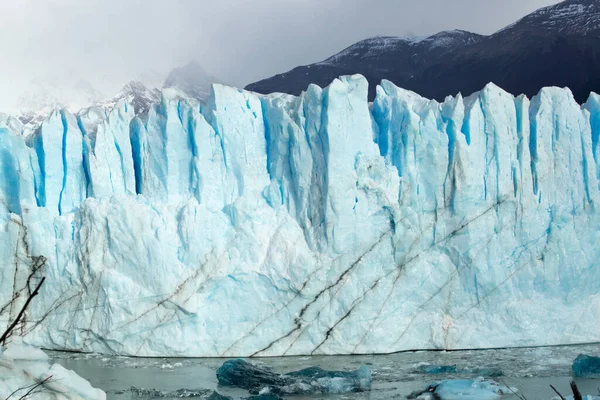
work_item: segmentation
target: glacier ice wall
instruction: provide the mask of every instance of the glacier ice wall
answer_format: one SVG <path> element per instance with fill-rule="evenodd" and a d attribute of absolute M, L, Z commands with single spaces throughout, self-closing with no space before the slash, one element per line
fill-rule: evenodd
<path fill-rule="evenodd" d="M 76 115 L 56 110 L 33 135 L 24 138 L 15 119 L 0 115 L 0 307 L 16 297 L 16 306 L 4 308 L 0 324 L 13 317 L 36 278 L 45 276 L 47 281 L 19 329 L 31 343 L 47 348 L 149 356 L 263 356 L 313 354 L 383 353 L 412 349 L 448 349 L 568 344 L 600 341 L 600 214 L 598 210 L 600 166 L 600 98 L 594 93 L 583 107 L 576 103 L 568 89 L 545 88 L 534 99 L 515 98 L 492 84 L 466 99 L 459 96 L 436 103 L 382 81 L 373 104 L 367 103 L 367 82 L 362 76 L 342 77 L 324 89 L 312 85 L 301 96 L 259 95 L 215 84 L 209 105 L 202 106 L 168 89 L 146 115 L 136 115 L 131 105 L 121 101 L 111 110 L 92 108 Z"/>

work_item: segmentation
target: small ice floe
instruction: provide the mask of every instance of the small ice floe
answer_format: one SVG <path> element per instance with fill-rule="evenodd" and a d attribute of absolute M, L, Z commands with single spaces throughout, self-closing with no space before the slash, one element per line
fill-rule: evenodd
<path fill-rule="evenodd" d="M 600 357 L 596 357 L 582 354 L 580 354 L 574 361 L 572 366 L 573 376 L 578 377 L 587 377 L 589 378 L 600 377 Z"/>
<path fill-rule="evenodd" d="M 488 380 L 480 377 L 474 380 L 446 380 L 438 382 L 428 386 L 424 390 L 415 392 L 408 396 L 409 399 L 430 400 L 468 400 L 476 399 L 479 400 L 491 400 L 500 399 L 505 395 L 512 395 L 518 392 L 517 389 L 502 385 L 492 380 Z"/>
<path fill-rule="evenodd" d="M 372 372 L 369 367 L 363 366 L 354 371 L 327 371 L 315 366 L 286 374 L 279 374 L 264 366 L 255 365 L 240 359 L 233 359 L 225 362 L 217 371 L 217 378 L 221 385 L 238 387 L 247 390 L 252 394 L 259 394 L 268 387 L 269 394 L 284 395 L 307 394 L 342 393 L 362 392 L 371 390 Z"/>

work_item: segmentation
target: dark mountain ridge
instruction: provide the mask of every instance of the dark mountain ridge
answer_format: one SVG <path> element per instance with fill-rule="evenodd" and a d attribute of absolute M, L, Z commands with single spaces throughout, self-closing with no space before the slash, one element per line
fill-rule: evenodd
<path fill-rule="evenodd" d="M 558 4 L 540 9 L 497 32 L 488 36 L 458 30 L 441 32 L 424 39 L 388 37 L 374 37 L 359 42 L 322 62 L 295 68 L 288 72 L 248 85 L 246 89 L 262 93 L 280 92 L 298 95 L 311 83 L 326 87 L 337 76 L 359 73 L 366 77 L 370 82 L 369 97 L 374 98 L 376 86 L 383 79 L 387 79 L 404 88 L 415 91 L 424 96 L 440 100 L 460 92 L 467 95 L 479 90 L 488 83 L 492 82 L 512 93 L 533 96 L 544 86 L 570 87 L 578 101 L 584 102 L 592 91 L 600 92 L 600 0 L 568 0 Z"/>

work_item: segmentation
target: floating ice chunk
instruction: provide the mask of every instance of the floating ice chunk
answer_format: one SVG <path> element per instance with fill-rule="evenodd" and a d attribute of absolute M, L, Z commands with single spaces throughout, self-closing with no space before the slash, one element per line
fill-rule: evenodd
<path fill-rule="evenodd" d="M 4 350 L 0 355 L 2 359 L 18 361 L 46 361 L 49 357 L 41 350 L 35 347 L 23 344 L 17 343 L 11 343 Z"/>
<path fill-rule="evenodd" d="M 600 357 L 596 357 L 587 355 L 580 354 L 574 361 L 572 367 L 573 375 L 576 377 L 595 377 L 600 375 Z"/>
<path fill-rule="evenodd" d="M 422 391 L 414 392 L 407 397 L 410 399 L 424 399 L 457 400 L 465 400 L 470 399 L 485 400 L 500 399 L 502 396 L 516 393 L 519 390 L 506 386 L 500 385 L 495 381 L 479 378 L 474 380 L 446 380 L 430 385 Z"/>
<path fill-rule="evenodd" d="M 255 365 L 247 362 L 241 359 L 227 360 L 217 371 L 217 377 L 219 384 L 227 386 L 233 386 L 248 390 L 252 392 L 258 393 L 261 388 L 268 387 L 281 387 L 295 383 L 295 379 L 277 374 L 267 367 Z"/>
<path fill-rule="evenodd" d="M 312 367 L 282 375 L 277 374 L 267 367 L 257 366 L 240 359 L 226 361 L 217 372 L 217 377 L 220 384 L 239 387 L 248 390 L 254 394 L 265 393 L 265 388 L 269 393 L 290 395 L 299 394 L 328 393 L 346 393 L 367 391 L 371 389 L 372 373 L 370 368 L 362 365 L 357 371 L 327 371 L 317 367 Z"/>
<path fill-rule="evenodd" d="M 309 380 L 313 386 L 318 386 L 323 393 L 344 393 L 368 391 L 371 389 L 372 377 L 372 372 L 370 368 L 366 366 L 361 366 L 357 371 L 330 371 L 324 370 L 318 367 L 312 367 L 289 373 L 287 375 Z"/>

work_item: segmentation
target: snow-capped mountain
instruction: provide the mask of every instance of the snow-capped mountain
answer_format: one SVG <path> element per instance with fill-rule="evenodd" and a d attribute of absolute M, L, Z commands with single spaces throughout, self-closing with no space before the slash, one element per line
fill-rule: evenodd
<path fill-rule="evenodd" d="M 454 52 L 461 48 L 480 41 L 484 36 L 469 32 L 458 30 L 441 32 L 425 38 L 401 37 L 374 37 L 363 40 L 343 50 L 339 53 L 321 62 L 305 66 L 301 66 L 282 74 L 248 85 L 246 89 L 262 93 L 282 92 L 297 95 L 311 83 L 324 86 L 339 76 L 356 73 L 361 73 L 372 83 L 369 90 L 370 98 L 375 96 L 375 87 L 381 79 L 388 79 L 397 82 L 403 82 L 410 81 L 424 69 L 446 54 Z"/>
<path fill-rule="evenodd" d="M 207 74 L 200 64 L 194 60 L 187 64 L 181 67 L 173 69 L 169 74 L 164 83 L 163 88 L 172 88 L 180 90 L 189 96 L 201 102 L 206 102 L 210 95 L 211 85 L 214 83 L 221 83 L 218 79 Z"/>
<path fill-rule="evenodd" d="M 124 101 L 133 106 L 136 114 L 145 114 L 149 109 L 152 104 L 159 103 L 161 98 L 161 91 L 155 88 L 149 88 L 139 81 L 133 81 L 125 85 L 121 91 L 113 98 L 99 103 L 98 105 L 108 110 L 114 108 L 119 101 Z"/>
<path fill-rule="evenodd" d="M 600 0 L 568 0 L 561 3 L 538 10 L 492 35 L 485 36 L 463 31 L 452 31 L 442 32 L 424 39 L 381 37 L 361 41 L 322 62 L 296 68 L 288 72 L 248 85 L 247 89 L 261 93 L 281 92 L 298 95 L 310 82 L 322 85 L 343 74 L 360 73 L 367 77 L 371 83 L 369 95 L 372 100 L 375 95 L 375 86 L 381 79 L 388 79 L 400 86 L 438 100 L 457 93 L 470 94 L 491 81 L 512 92 L 533 95 L 545 86 L 569 86 L 579 102 L 584 102 L 591 91 L 600 91 L 600 77 L 597 72 L 600 68 Z"/>
<path fill-rule="evenodd" d="M 402 66 L 413 66 L 417 64 L 426 65 L 427 57 L 438 56 L 458 48 L 480 41 L 484 37 L 474 33 L 458 30 L 440 32 L 431 36 L 422 38 L 404 37 L 373 37 L 359 42 L 349 47 L 337 54 L 315 65 L 330 65 L 350 69 L 358 67 L 356 66 L 385 70 L 395 63 L 407 63 Z M 422 57 L 413 57 L 419 53 Z M 394 55 L 394 57 L 384 57 L 387 55 Z M 404 57 L 397 57 L 397 55 L 404 55 Z"/>
<path fill-rule="evenodd" d="M 557 4 L 539 9 L 496 33 L 497 34 L 507 31 L 514 33 L 518 33 L 530 30 L 546 31 L 552 33 L 556 32 L 567 35 L 597 35 L 600 28 L 600 2 L 597 0 L 568 0 Z"/>
<path fill-rule="evenodd" d="M 0 110 L 7 114 L 12 115 L 20 121 L 23 134 L 28 135 L 34 132 L 51 113 L 57 110 L 66 110 L 75 114 L 90 108 L 99 107 L 109 112 L 119 101 L 124 100 L 134 106 L 136 114 L 143 114 L 147 112 L 152 104 L 160 103 L 162 91 L 157 88 L 174 89 L 190 99 L 204 102 L 209 98 L 211 85 L 219 80 L 209 76 L 195 60 L 184 66 L 173 69 L 166 79 L 162 79 L 160 74 L 152 71 L 138 75 L 140 80 L 135 80 L 128 83 L 114 96 L 107 96 L 96 90 L 91 83 L 83 79 L 79 79 L 73 86 L 68 83 L 68 79 L 64 78 L 60 84 L 53 80 L 34 80 L 26 91 L 20 97 L 16 108 L 8 110 Z"/>

